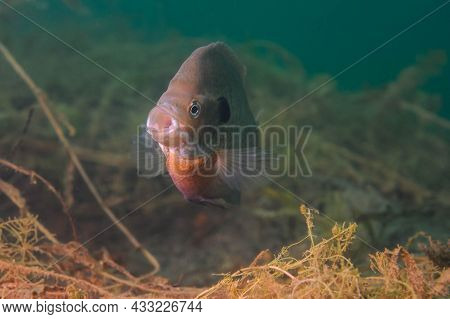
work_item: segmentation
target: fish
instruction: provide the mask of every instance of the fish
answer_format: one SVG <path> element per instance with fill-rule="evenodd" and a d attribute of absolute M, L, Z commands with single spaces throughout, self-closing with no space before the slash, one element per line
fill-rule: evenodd
<path fill-rule="evenodd" d="M 244 83 L 246 69 L 229 46 L 222 42 L 216 42 L 196 49 L 182 64 L 178 71 L 170 81 L 166 90 L 149 113 L 146 124 L 147 131 L 158 144 L 165 156 L 167 170 L 172 180 L 185 199 L 191 202 L 225 208 L 240 204 L 241 191 L 247 178 L 252 178 L 251 174 L 242 174 L 246 170 L 250 171 L 256 162 L 261 162 L 262 154 L 259 144 L 259 134 L 256 122 L 249 105 Z M 260 174 L 256 171 L 255 176 Z"/>

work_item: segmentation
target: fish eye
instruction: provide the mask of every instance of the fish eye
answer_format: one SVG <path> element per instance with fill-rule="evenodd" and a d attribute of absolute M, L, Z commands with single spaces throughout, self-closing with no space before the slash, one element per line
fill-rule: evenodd
<path fill-rule="evenodd" d="M 198 101 L 194 100 L 194 102 L 193 100 L 189 109 L 189 112 L 192 118 L 196 118 L 200 115 L 201 107 L 200 103 Z"/>

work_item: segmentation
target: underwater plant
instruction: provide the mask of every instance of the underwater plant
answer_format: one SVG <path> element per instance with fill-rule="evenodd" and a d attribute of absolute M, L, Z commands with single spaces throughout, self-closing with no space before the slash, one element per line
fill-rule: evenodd
<path fill-rule="evenodd" d="M 44 233 L 40 232 L 36 217 L 30 216 L 5 220 L 0 220 L 0 298 L 195 298 L 427 298 L 448 297 L 450 280 L 448 265 L 444 268 L 438 266 L 425 256 L 413 256 L 402 246 L 370 255 L 372 272 L 362 273 L 346 255 L 355 235 L 357 224 L 333 225 L 330 238 L 317 238 L 314 230 L 314 219 L 318 213 L 302 205 L 300 210 L 307 224 L 308 234 L 305 238 L 298 242 L 283 248 L 275 257 L 267 250 L 260 253 L 250 265 L 233 273 L 225 274 L 223 279 L 208 289 L 185 287 L 174 287 L 164 278 L 152 275 L 135 276 L 114 261 L 105 248 L 96 256 L 92 256 L 87 249 L 76 242 L 63 243 L 55 242 Z M 304 242 L 309 242 L 309 247 L 299 254 L 294 249 Z M 449 246 L 447 245 L 444 252 L 448 254 Z"/>

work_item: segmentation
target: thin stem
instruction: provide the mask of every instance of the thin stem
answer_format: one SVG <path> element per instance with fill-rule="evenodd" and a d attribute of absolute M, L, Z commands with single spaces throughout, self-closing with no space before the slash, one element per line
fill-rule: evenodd
<path fill-rule="evenodd" d="M 34 82 L 5 46 L 0 41 L 0 51 L 14 70 L 27 85 L 35 96 L 43 112 L 46 116 L 62 144 L 78 171 L 89 190 L 106 215 L 113 221 L 113 224 L 119 228 L 136 250 L 140 251 L 147 260 L 154 268 L 153 273 L 159 272 L 160 267 L 159 263 L 155 257 L 145 248 L 141 244 L 128 229 L 115 215 L 111 209 L 105 203 L 97 189 L 92 182 L 67 138 L 66 138 L 62 129 L 50 108 L 46 94 Z"/>

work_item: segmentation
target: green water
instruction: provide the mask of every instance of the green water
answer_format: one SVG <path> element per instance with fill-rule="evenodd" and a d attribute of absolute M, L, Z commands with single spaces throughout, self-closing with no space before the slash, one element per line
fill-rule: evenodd
<path fill-rule="evenodd" d="M 141 41 L 155 41 L 174 33 L 192 37 L 207 37 L 213 39 L 242 42 L 256 39 L 274 41 L 296 55 L 310 74 L 320 73 L 337 74 L 372 51 L 378 50 L 338 77 L 338 85 L 345 90 L 353 90 L 371 86 L 377 86 L 393 80 L 401 69 L 415 62 L 416 58 L 432 50 L 444 50 L 448 55 L 450 51 L 450 6 L 446 6 L 419 22 L 423 18 L 445 2 L 444 0 L 412 1 L 395 1 L 381 0 L 377 1 L 337 0 L 302 1 L 220 1 L 213 3 L 209 1 L 114 1 L 101 0 L 97 1 L 66 1 L 73 4 L 71 10 L 60 1 L 41 1 L 44 5 L 27 12 L 32 18 L 58 34 L 58 27 L 65 24 L 71 24 L 80 30 L 89 25 L 87 37 L 95 37 L 96 31 L 106 36 L 116 33 L 121 34 L 126 28 Z M 440 114 L 450 118 L 450 67 L 447 63 L 440 74 L 427 83 L 426 89 L 439 95 L 443 98 Z M 79 8 L 85 5 L 87 14 L 82 14 L 85 10 Z M 97 31 L 91 30 L 94 23 Z"/>

